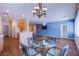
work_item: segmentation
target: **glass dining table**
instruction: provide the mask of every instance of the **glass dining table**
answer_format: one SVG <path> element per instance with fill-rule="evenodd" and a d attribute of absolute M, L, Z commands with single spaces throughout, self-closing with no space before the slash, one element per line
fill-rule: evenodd
<path fill-rule="evenodd" d="M 50 40 L 44 40 L 42 41 L 30 41 L 30 43 L 28 47 L 27 48 L 27 52 L 28 56 L 52 56 L 56 55 L 56 52 L 54 46 L 55 48 L 56 44 L 54 41 Z"/>

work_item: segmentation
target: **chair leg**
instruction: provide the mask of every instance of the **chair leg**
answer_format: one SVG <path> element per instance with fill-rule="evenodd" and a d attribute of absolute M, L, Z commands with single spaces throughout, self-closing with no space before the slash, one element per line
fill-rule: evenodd
<path fill-rule="evenodd" d="M 37 53 L 31 56 L 35 56 L 40 53 Z"/>
<path fill-rule="evenodd" d="M 50 53 L 47 53 L 53 56 L 56 56 Z"/>

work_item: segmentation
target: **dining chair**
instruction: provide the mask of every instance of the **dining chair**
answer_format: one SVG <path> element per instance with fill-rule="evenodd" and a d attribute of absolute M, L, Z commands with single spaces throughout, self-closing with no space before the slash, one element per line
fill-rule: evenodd
<path fill-rule="evenodd" d="M 34 46 L 30 47 L 32 46 L 27 47 L 27 46 L 21 43 L 21 49 L 23 53 L 23 56 L 36 56 L 40 55 L 40 52 L 38 52 L 35 50 L 39 47 L 32 47 Z"/>
<path fill-rule="evenodd" d="M 68 54 L 69 48 L 69 44 L 68 44 L 64 46 L 61 50 L 59 55 L 62 56 L 66 56 Z"/>
<path fill-rule="evenodd" d="M 27 50 L 27 46 L 21 43 L 20 46 L 21 44 L 21 49 L 23 53 L 23 56 L 28 56 Z"/>
<path fill-rule="evenodd" d="M 69 44 L 66 44 L 65 46 L 61 48 L 55 47 L 50 49 L 47 54 L 49 56 L 66 56 L 68 54 L 69 48 Z M 60 51 L 54 50 L 57 49 L 55 48 L 60 49 Z"/>

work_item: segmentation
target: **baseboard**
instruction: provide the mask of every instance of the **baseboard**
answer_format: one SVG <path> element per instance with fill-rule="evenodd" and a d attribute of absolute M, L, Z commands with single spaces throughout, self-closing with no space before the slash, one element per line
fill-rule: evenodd
<path fill-rule="evenodd" d="M 16 37 L 12 37 L 12 39 L 19 39 L 19 37 L 14 38 Z"/>

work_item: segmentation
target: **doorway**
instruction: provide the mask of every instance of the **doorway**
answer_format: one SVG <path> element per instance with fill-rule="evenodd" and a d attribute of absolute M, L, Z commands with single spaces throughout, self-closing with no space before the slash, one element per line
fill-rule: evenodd
<path fill-rule="evenodd" d="M 66 38 L 68 38 L 68 24 L 62 24 L 61 27 L 61 37 Z"/>
<path fill-rule="evenodd" d="M 3 33 L 5 37 L 8 37 L 9 35 L 9 30 L 8 32 L 9 28 L 8 25 L 3 25 Z"/>

